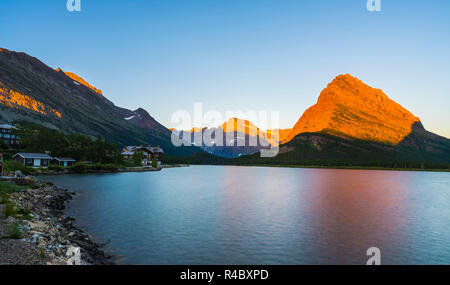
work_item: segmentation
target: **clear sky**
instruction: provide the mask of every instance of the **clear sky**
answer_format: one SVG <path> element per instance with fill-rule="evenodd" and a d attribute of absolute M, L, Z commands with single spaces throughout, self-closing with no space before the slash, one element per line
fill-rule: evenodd
<path fill-rule="evenodd" d="M 450 1 L 416 0 L 381 0 L 381 12 L 369 12 L 366 8 L 366 0 L 150 0 L 143 1 L 133 0 L 81 0 L 82 12 L 67 12 L 65 0 L 1 0 L 0 5 L 0 47 L 25 52 L 38 58 L 50 66 L 77 73 L 93 85 L 103 90 L 103 94 L 117 105 L 133 109 L 142 107 L 165 126 L 171 127 L 170 117 L 175 110 L 193 111 L 193 103 L 202 102 L 205 110 L 280 111 L 281 128 L 292 127 L 304 111 L 315 103 L 321 90 L 338 74 L 350 73 L 372 86 L 383 89 L 387 95 L 418 116 L 428 130 L 450 138 Z"/>

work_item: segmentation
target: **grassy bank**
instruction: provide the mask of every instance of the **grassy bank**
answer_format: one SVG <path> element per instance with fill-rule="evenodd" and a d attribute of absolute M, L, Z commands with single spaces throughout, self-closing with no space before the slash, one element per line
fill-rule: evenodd
<path fill-rule="evenodd" d="M 119 164 L 115 164 L 93 163 L 89 164 L 80 162 L 68 167 L 65 167 L 57 165 L 51 165 L 46 168 L 36 168 L 25 166 L 15 161 L 5 161 L 5 168 L 4 172 L 7 174 L 12 172 L 19 171 L 25 175 L 34 175 L 57 174 L 82 173 L 109 173 L 129 171 L 148 171 L 161 170 L 161 168 L 148 168 Z"/>
<path fill-rule="evenodd" d="M 4 182 L 0 181 L 0 209 L 4 212 L 0 214 L 2 214 L 4 218 L 13 217 L 16 221 L 8 226 L 8 234 L 5 236 L 0 236 L 0 239 L 22 239 L 22 233 L 20 229 L 20 225 L 24 220 L 28 220 L 32 219 L 32 217 L 29 210 L 17 207 L 15 203 L 11 201 L 10 196 L 12 193 L 21 191 L 30 186 L 22 186 L 14 184 L 10 182 Z"/>
<path fill-rule="evenodd" d="M 91 164 L 81 163 L 77 163 L 69 167 L 65 167 L 57 165 L 49 165 L 48 168 L 35 168 L 26 166 L 19 163 L 13 160 L 8 160 L 10 161 L 5 161 L 5 166 L 4 171 L 7 172 L 21 171 L 24 175 L 35 175 L 40 174 L 47 171 L 63 172 L 64 171 L 76 173 L 86 173 L 98 171 L 102 171 L 115 172 L 122 168 L 125 168 L 126 166 L 118 164 L 111 164 L 95 163 Z"/>

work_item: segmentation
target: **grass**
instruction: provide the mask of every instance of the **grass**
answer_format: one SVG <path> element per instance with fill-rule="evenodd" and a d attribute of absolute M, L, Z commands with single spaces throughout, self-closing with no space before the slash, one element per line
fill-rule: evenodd
<path fill-rule="evenodd" d="M 15 171 L 19 170 L 20 171 L 24 174 L 26 175 L 30 175 L 35 173 L 39 170 L 38 169 L 26 166 L 14 160 L 8 160 L 4 162 L 4 171 Z"/>
<path fill-rule="evenodd" d="M 45 260 L 45 252 L 41 247 L 40 251 L 40 255 L 41 263 L 44 264 Z"/>
<path fill-rule="evenodd" d="M 28 187 L 25 186 L 22 186 L 14 184 L 10 182 L 0 182 L 0 193 L 5 193 L 9 194 L 14 192 L 18 192 Z"/>
<path fill-rule="evenodd" d="M 62 171 L 66 169 L 66 167 L 58 165 L 49 165 L 48 168 L 48 170 L 57 171 Z"/>
<path fill-rule="evenodd" d="M 31 211 L 27 209 L 22 208 L 18 208 L 20 209 L 17 209 L 16 214 L 21 216 L 23 220 L 29 220 L 33 219 L 33 216 L 31 215 Z"/>
<path fill-rule="evenodd" d="M 5 213 L 5 217 L 11 217 L 9 216 L 15 217 L 17 214 L 17 208 L 12 202 L 8 201 L 8 203 L 6 205 Z"/>
<path fill-rule="evenodd" d="M 21 186 L 13 184 L 9 182 L 0 182 L 0 191 L 1 203 L 6 205 L 5 210 L 5 217 L 10 217 L 8 216 L 16 217 L 20 218 L 24 220 L 30 220 L 33 218 L 30 210 L 22 208 L 17 208 L 15 204 L 11 201 L 9 195 L 14 192 L 18 192 L 28 187 L 25 186 Z"/>
<path fill-rule="evenodd" d="M 103 164 L 99 163 L 91 164 L 79 163 L 74 164 L 74 165 L 69 167 L 69 170 L 76 173 L 84 173 L 97 170 L 111 171 L 114 172 L 119 170 L 117 169 L 121 168 L 121 166 L 116 164 Z"/>
<path fill-rule="evenodd" d="M 22 231 L 18 223 L 13 223 L 15 224 L 11 224 L 8 229 L 8 235 L 7 237 L 11 239 L 21 239 L 22 237 Z"/>
<path fill-rule="evenodd" d="M 17 185 L 10 182 L 4 182 L 0 181 L 0 191 L 1 203 L 6 205 L 5 210 L 5 217 L 13 217 L 19 220 L 8 227 L 8 235 L 0 238 L 1 239 L 21 239 L 23 233 L 20 224 L 23 220 L 31 220 L 33 217 L 30 210 L 22 208 L 18 208 L 15 204 L 10 198 L 10 194 L 15 192 L 19 192 L 29 187 L 26 185 Z"/>
<path fill-rule="evenodd" d="M 6 217 L 13 216 L 13 217 L 17 215 L 17 208 L 14 203 L 10 201 L 9 196 L 11 193 L 20 191 L 26 187 L 16 185 L 9 182 L 0 182 L 0 196 L 2 199 L 1 203 L 6 205 L 5 209 L 5 213 L 4 213 Z"/>

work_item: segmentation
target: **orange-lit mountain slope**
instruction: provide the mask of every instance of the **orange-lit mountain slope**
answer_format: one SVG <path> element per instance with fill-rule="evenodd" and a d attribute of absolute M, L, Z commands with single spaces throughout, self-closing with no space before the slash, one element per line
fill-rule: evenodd
<path fill-rule="evenodd" d="M 292 132 L 292 129 L 275 129 L 271 130 L 267 130 L 266 132 L 267 136 L 272 137 L 273 137 L 274 140 L 279 142 L 283 142 L 288 135 Z"/>
<path fill-rule="evenodd" d="M 82 78 L 76 74 L 70 72 L 64 71 L 60 68 L 57 68 L 56 71 L 58 72 L 62 72 L 75 81 L 91 89 L 95 92 L 100 95 L 102 95 L 102 90 L 96 88 L 87 82 Z"/>
<path fill-rule="evenodd" d="M 336 135 L 342 134 L 348 136 L 360 139 L 393 144 L 397 144 L 402 141 L 405 137 L 411 133 L 412 124 L 421 125 L 420 120 L 399 104 L 390 99 L 382 90 L 371 87 L 365 84 L 360 80 L 348 74 L 337 76 L 321 93 L 316 104 L 305 111 L 290 133 L 285 138 L 283 142 L 286 143 L 299 134 L 307 132 L 317 132 L 322 131 Z"/>
<path fill-rule="evenodd" d="M 60 119 L 61 115 L 60 112 L 46 105 L 45 104 L 17 91 L 4 87 L 0 81 L 0 103 L 11 108 L 20 109 L 18 110 L 25 109 L 30 110 L 39 114 L 44 115 L 53 114 Z"/>

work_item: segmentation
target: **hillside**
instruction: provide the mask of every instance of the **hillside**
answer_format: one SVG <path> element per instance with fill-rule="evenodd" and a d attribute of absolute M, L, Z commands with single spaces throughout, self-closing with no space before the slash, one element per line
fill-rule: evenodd
<path fill-rule="evenodd" d="M 115 142 L 121 145 L 136 145 L 145 144 L 160 145 L 168 154 L 179 155 L 185 155 L 192 154 L 200 150 L 194 147 L 175 147 L 171 144 L 170 131 L 155 120 L 144 110 L 140 108 L 134 111 L 118 107 L 106 98 L 102 92 L 85 81 L 78 75 L 58 69 L 54 70 L 37 59 L 26 54 L 0 48 L 0 121 L 12 123 L 22 121 L 40 124 L 48 128 L 55 129 L 68 133 L 77 132 L 90 135 L 95 137 L 100 136 L 111 142 Z M 135 116 L 133 120 L 127 118 Z"/>

